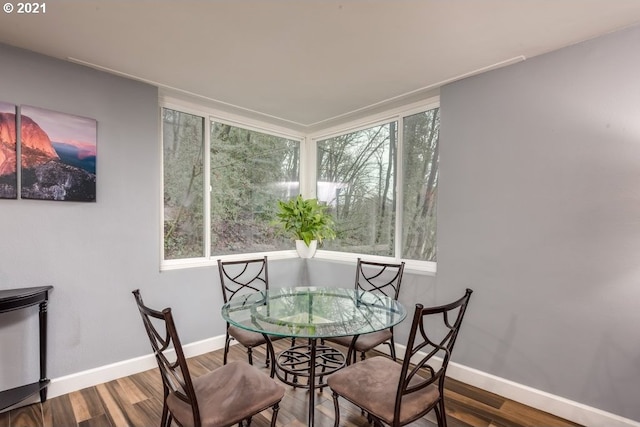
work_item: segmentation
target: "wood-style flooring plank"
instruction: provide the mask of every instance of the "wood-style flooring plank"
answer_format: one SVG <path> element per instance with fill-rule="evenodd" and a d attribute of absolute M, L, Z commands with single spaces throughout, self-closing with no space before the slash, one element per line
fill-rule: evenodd
<path fill-rule="evenodd" d="M 210 352 L 200 355 L 196 356 L 199 362 L 206 367 L 211 371 L 223 365 L 222 353 L 216 352 Z"/>
<path fill-rule="evenodd" d="M 501 406 L 500 410 L 506 414 L 508 414 L 517 419 L 522 423 L 526 425 L 532 426 L 561 427 L 574 426 L 578 427 L 579 425 L 542 411 L 537 410 L 517 402 L 508 400 Z"/>
<path fill-rule="evenodd" d="M 117 419 L 117 423 L 122 423 L 123 426 L 157 425 L 160 421 L 162 409 L 162 396 L 161 392 L 153 393 L 153 396 L 143 400 L 138 401 L 132 404 L 128 396 L 123 396 L 120 392 L 121 388 L 119 379 L 105 384 L 105 388 L 104 393 L 109 395 L 118 408 L 121 419 Z M 113 416 L 114 426 L 117 417 Z M 157 386 L 161 389 L 161 385 Z"/>
<path fill-rule="evenodd" d="M 11 410 L 10 412 L 11 426 L 28 427 L 38 427 L 43 425 L 43 416 L 41 406 L 39 403 L 30 405 Z"/>
<path fill-rule="evenodd" d="M 100 414 L 99 416 L 93 417 L 82 421 L 78 423 L 78 427 L 113 427 L 109 419 L 106 414 Z"/>
<path fill-rule="evenodd" d="M 459 394 L 473 399 L 495 408 L 500 408 L 506 399 L 503 397 L 486 391 L 450 378 L 446 378 L 445 383 L 445 397 L 447 390 L 453 391 Z"/>
<path fill-rule="evenodd" d="M 3 413 L 0 413 L 0 427 L 10 427 L 10 415 L 9 411 L 7 411 Z"/>
<path fill-rule="evenodd" d="M 105 410 L 94 386 L 80 390 L 70 393 L 69 395 L 75 418 L 79 422 L 92 419 L 93 418 L 105 414 Z"/>
<path fill-rule="evenodd" d="M 116 379 L 117 383 L 127 399 L 128 403 L 133 404 L 143 401 L 152 397 L 151 393 L 147 393 L 146 391 L 139 388 L 136 383 L 133 382 L 130 377 L 122 377 L 124 378 Z"/>
<path fill-rule="evenodd" d="M 131 424 L 131 426 L 159 426 L 160 424 L 162 412 L 162 401 L 154 398 L 155 399 L 149 399 L 139 402 L 134 405 L 138 419 L 135 424 Z"/>
<path fill-rule="evenodd" d="M 534 411 L 537 416 L 533 417 L 525 411 L 513 410 L 508 410 L 513 402 L 508 400 L 499 408 L 494 408 L 472 399 L 458 394 L 454 392 L 450 392 L 450 399 L 454 401 L 459 407 L 461 411 L 467 412 L 473 414 L 480 414 L 491 419 L 493 423 L 501 426 L 528 427 L 534 427 L 543 425 L 546 427 L 563 427 L 576 426 L 576 424 L 570 422 L 556 417 L 551 418 L 550 414 L 521 405 L 521 408 Z"/>
<path fill-rule="evenodd" d="M 188 367 L 190 374 L 194 379 L 208 373 L 212 371 L 201 363 L 197 357 L 195 358 L 189 359 L 188 363 Z"/>
<path fill-rule="evenodd" d="M 111 381 L 111 382 L 98 385 L 96 389 L 99 396 L 102 401 L 111 423 L 112 427 L 127 427 L 133 424 L 126 408 L 131 406 L 128 402 L 127 396 L 121 387 L 119 381 Z M 126 402 L 122 403 L 124 399 Z"/>
<path fill-rule="evenodd" d="M 150 370 L 135 374 L 129 377 L 136 386 L 151 398 L 162 400 L 162 392 L 163 394 L 162 382 L 160 375 L 157 369 Z"/>
<path fill-rule="evenodd" d="M 42 406 L 43 410 L 44 427 L 49 427 L 68 426 L 72 427 L 77 425 L 70 399 L 69 394 L 66 394 L 58 397 L 48 399 Z M 17 427 L 14 423 L 11 427 Z"/>
<path fill-rule="evenodd" d="M 477 412 L 470 410 L 470 408 L 462 406 L 456 401 L 451 399 L 445 401 L 448 420 L 455 420 L 457 425 L 467 427 L 467 426 L 484 427 L 488 427 L 492 426 L 492 418 L 482 414 L 481 412 Z M 444 393 L 446 397 L 449 393 Z M 453 422 L 448 423 L 453 425 Z"/>

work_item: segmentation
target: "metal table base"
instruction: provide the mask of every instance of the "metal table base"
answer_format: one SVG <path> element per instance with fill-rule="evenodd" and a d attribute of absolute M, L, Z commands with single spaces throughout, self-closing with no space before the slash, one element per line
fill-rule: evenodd
<path fill-rule="evenodd" d="M 337 349 L 324 344 L 318 345 L 316 338 L 309 338 L 307 344 L 293 346 L 275 355 L 272 345 L 268 346 L 274 362 L 271 367 L 272 377 L 274 373 L 282 382 L 296 388 L 305 388 L 309 390 L 308 426 L 314 426 L 315 403 L 315 390 L 326 386 L 323 378 L 344 367 L 346 363 L 346 356 Z"/>

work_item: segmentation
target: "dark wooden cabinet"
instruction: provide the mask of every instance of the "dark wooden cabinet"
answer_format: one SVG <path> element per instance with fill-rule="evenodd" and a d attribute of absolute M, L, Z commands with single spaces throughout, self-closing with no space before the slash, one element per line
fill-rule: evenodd
<path fill-rule="evenodd" d="M 46 358 L 47 336 L 47 308 L 49 291 L 54 288 L 51 286 L 43 286 L 41 287 L 34 287 L 14 289 L 0 290 L 0 313 L 22 309 L 36 305 L 39 305 L 39 327 L 40 377 L 38 381 L 33 383 L 28 384 L 0 392 L 0 411 L 5 409 L 39 392 L 41 402 L 46 401 L 46 389 L 49 384 L 50 380 L 46 378 Z"/>

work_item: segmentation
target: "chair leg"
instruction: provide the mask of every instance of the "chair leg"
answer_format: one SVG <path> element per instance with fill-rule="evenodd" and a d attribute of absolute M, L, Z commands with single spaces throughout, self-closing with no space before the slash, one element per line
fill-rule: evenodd
<path fill-rule="evenodd" d="M 163 388 L 164 397 L 163 402 L 163 407 L 161 419 L 161 424 L 160 422 L 161 427 L 169 427 L 171 423 L 171 416 L 169 412 L 168 407 L 166 403 L 166 400 L 169 393 L 165 385 Z"/>
<path fill-rule="evenodd" d="M 387 343 L 389 345 L 390 349 L 390 353 L 393 360 L 393 361 L 397 361 L 394 340 L 393 335 Z"/>
<path fill-rule="evenodd" d="M 223 357 L 223 365 L 226 365 L 227 363 L 227 359 L 230 343 L 231 338 L 227 332 L 225 340 L 225 345 Z"/>
<path fill-rule="evenodd" d="M 250 365 L 253 365 L 253 361 L 252 348 L 250 347 L 248 347 L 247 350 L 248 361 Z"/>
<path fill-rule="evenodd" d="M 339 427 L 340 413 L 338 399 L 338 394 L 334 392 L 333 392 L 332 396 L 333 398 L 335 415 L 334 420 L 334 427 Z"/>
<path fill-rule="evenodd" d="M 266 350 L 265 367 L 268 368 L 269 368 L 270 364 L 270 352 L 267 345 L 264 346 L 268 348 L 264 349 Z"/>
<path fill-rule="evenodd" d="M 266 347 L 267 363 L 267 367 L 268 369 L 270 365 L 270 377 L 273 378 L 275 377 L 276 364 L 275 353 L 272 342 L 268 340 L 265 345 Z"/>
<path fill-rule="evenodd" d="M 276 427 L 276 423 L 279 410 L 279 402 L 277 402 L 272 408 L 273 413 L 272 414 L 271 427 Z"/>
<path fill-rule="evenodd" d="M 170 421 L 168 415 L 168 411 L 166 405 L 163 408 L 163 410 L 161 420 L 161 424 L 160 422 L 161 427 L 167 427 L 170 425 Z"/>
<path fill-rule="evenodd" d="M 438 424 L 438 427 L 447 427 L 446 413 L 445 410 L 444 398 L 441 397 L 438 403 L 435 407 L 436 416 Z"/>

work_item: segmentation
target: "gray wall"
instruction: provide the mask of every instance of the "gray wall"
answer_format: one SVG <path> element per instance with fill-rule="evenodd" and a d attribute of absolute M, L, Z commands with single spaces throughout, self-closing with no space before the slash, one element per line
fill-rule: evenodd
<path fill-rule="evenodd" d="M 640 283 L 640 109 L 640 27 L 636 27 L 445 86 L 441 92 L 442 117 L 438 223 L 438 290 L 470 286 L 475 290 L 454 360 L 467 366 L 635 420 L 640 420 L 640 342 L 638 338 Z"/>

